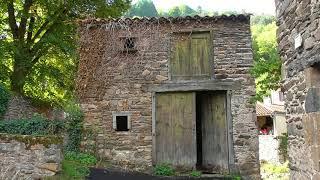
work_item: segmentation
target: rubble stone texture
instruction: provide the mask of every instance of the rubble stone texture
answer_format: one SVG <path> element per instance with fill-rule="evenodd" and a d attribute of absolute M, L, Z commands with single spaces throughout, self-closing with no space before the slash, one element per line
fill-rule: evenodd
<path fill-rule="evenodd" d="M 214 77 L 222 81 L 227 80 L 239 83 L 239 89 L 231 91 L 231 108 L 233 127 L 232 132 L 235 167 L 230 167 L 235 169 L 244 177 L 252 179 L 260 179 L 258 147 L 258 133 L 256 124 L 255 105 L 249 102 L 255 94 L 254 80 L 250 75 L 249 71 L 252 66 L 253 61 L 250 26 L 250 17 L 242 16 L 203 18 L 198 17 L 192 18 L 151 19 L 89 20 L 81 21 L 79 29 L 80 39 L 80 60 L 77 83 L 77 91 L 85 117 L 85 124 L 87 135 L 82 144 L 84 150 L 92 151 L 124 168 L 144 171 L 152 166 L 152 93 L 144 88 L 149 85 L 170 83 L 169 63 L 171 54 L 172 32 L 189 31 L 198 29 L 213 30 Z M 118 132 L 113 129 L 112 112 L 131 112 L 131 129 L 127 132 Z M 121 37 L 136 37 L 136 46 L 137 52 L 122 52 L 123 46 Z"/>
<path fill-rule="evenodd" d="M 45 117 L 49 119 L 64 119 L 64 113 L 63 111 L 59 109 L 55 109 L 52 107 L 48 105 L 47 106 L 43 105 L 40 107 L 35 105 L 31 103 L 31 100 L 21 96 L 12 96 L 9 101 L 7 109 L 5 114 L 3 118 L 5 120 L 14 120 L 27 118 L 31 118 L 36 114 L 41 114 Z"/>
<path fill-rule="evenodd" d="M 48 176 L 52 176 L 56 174 L 60 169 L 60 164 L 62 160 L 62 145 L 57 143 L 53 141 L 48 137 L 37 137 L 17 135 L 0 134 L 0 179 L 2 180 L 39 179 Z M 38 141 L 39 139 L 39 143 L 35 143 Z M 48 138 L 50 139 L 43 139 Z"/>
<path fill-rule="evenodd" d="M 289 140 L 289 155 L 291 175 L 290 179 L 319 179 L 319 151 L 318 147 L 319 143 L 315 140 L 310 143 L 308 139 L 320 139 L 319 136 L 317 123 L 320 119 L 319 114 L 319 88 L 320 78 L 319 74 L 320 50 L 320 0 L 275 0 L 276 4 L 277 23 L 279 27 L 277 33 L 279 45 L 279 50 L 283 64 L 283 90 L 285 93 L 285 103 Z M 295 39 L 300 34 L 302 38 L 302 43 L 300 47 L 295 50 Z"/>

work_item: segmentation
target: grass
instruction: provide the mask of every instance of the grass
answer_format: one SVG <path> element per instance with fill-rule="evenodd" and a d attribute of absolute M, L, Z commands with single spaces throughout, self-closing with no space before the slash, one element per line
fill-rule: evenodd
<path fill-rule="evenodd" d="M 193 177 L 199 177 L 203 174 L 202 173 L 201 171 L 193 170 L 192 173 L 191 171 L 189 175 Z"/>
<path fill-rule="evenodd" d="M 90 167 L 94 166 L 97 162 L 96 158 L 93 156 L 89 154 L 72 152 L 68 152 L 64 154 L 64 159 L 62 162 L 62 171 L 58 174 L 54 176 L 45 178 L 45 180 L 62 180 L 60 179 L 67 180 L 80 180 L 85 179 L 85 177 L 89 175 L 89 167 Z"/>
<path fill-rule="evenodd" d="M 167 164 L 158 164 L 160 165 L 156 165 L 154 169 L 154 174 L 160 176 L 171 176 L 175 175 L 175 171 L 173 167 L 171 165 Z"/>

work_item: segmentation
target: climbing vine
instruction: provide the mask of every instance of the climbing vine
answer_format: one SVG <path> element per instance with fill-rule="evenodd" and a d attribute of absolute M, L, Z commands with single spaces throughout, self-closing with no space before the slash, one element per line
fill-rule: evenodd
<path fill-rule="evenodd" d="M 82 138 L 83 126 L 83 119 L 84 117 L 82 111 L 77 107 L 75 108 L 73 108 L 68 112 L 66 125 L 67 141 L 66 150 L 68 151 L 79 152 L 80 150 L 80 146 Z"/>
<path fill-rule="evenodd" d="M 282 135 L 277 137 L 277 138 L 279 141 L 279 145 L 278 150 L 280 155 L 283 157 L 284 161 L 288 160 L 288 135 L 287 133 L 283 133 Z"/>
<path fill-rule="evenodd" d="M 0 120 L 3 117 L 7 109 L 8 103 L 10 98 L 10 94 L 8 90 L 1 84 L 0 85 Z"/>

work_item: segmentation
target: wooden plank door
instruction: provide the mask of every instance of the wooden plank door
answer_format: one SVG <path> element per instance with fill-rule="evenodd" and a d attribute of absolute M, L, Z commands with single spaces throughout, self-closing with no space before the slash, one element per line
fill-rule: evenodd
<path fill-rule="evenodd" d="M 219 173 L 229 173 L 228 164 L 228 154 L 228 138 L 227 129 L 226 106 L 226 93 L 223 91 L 216 91 L 214 92 L 208 92 L 199 94 L 197 97 L 200 98 L 200 104 L 201 108 L 200 112 L 202 131 L 202 167 L 212 172 Z"/>
<path fill-rule="evenodd" d="M 213 51 L 212 47 L 211 36 L 210 32 L 204 32 L 202 33 L 183 34 L 179 34 L 179 38 L 174 41 L 174 51 L 171 57 L 170 64 L 170 71 L 172 80 L 185 80 L 210 79 L 212 74 L 213 68 L 212 51 Z"/>
<path fill-rule="evenodd" d="M 178 167 L 189 168 L 195 167 L 197 154 L 196 155 L 195 114 L 195 93 L 189 92 L 173 92 L 171 93 L 156 93 L 155 114 L 156 119 L 155 122 L 155 132 L 156 136 L 155 139 L 156 163 L 169 163 L 173 165 Z"/>

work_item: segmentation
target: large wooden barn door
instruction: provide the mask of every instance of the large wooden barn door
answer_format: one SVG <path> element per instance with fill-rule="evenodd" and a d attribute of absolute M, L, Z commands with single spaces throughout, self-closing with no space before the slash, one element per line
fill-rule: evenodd
<path fill-rule="evenodd" d="M 189 92 L 172 92 L 168 93 L 156 93 L 155 114 L 156 119 L 155 123 L 156 147 L 155 146 L 156 154 L 156 163 L 169 163 L 175 166 L 184 167 L 186 168 L 195 167 L 197 159 L 196 140 L 196 136 L 195 119 L 196 115 L 195 108 L 195 93 Z"/>
<path fill-rule="evenodd" d="M 217 91 L 213 92 L 209 92 L 201 93 L 197 95 L 197 101 L 200 106 L 199 110 L 201 119 L 202 143 L 202 167 L 212 172 L 221 173 L 228 173 L 228 139 L 227 130 L 226 107 L 226 93 L 222 91 Z"/>

